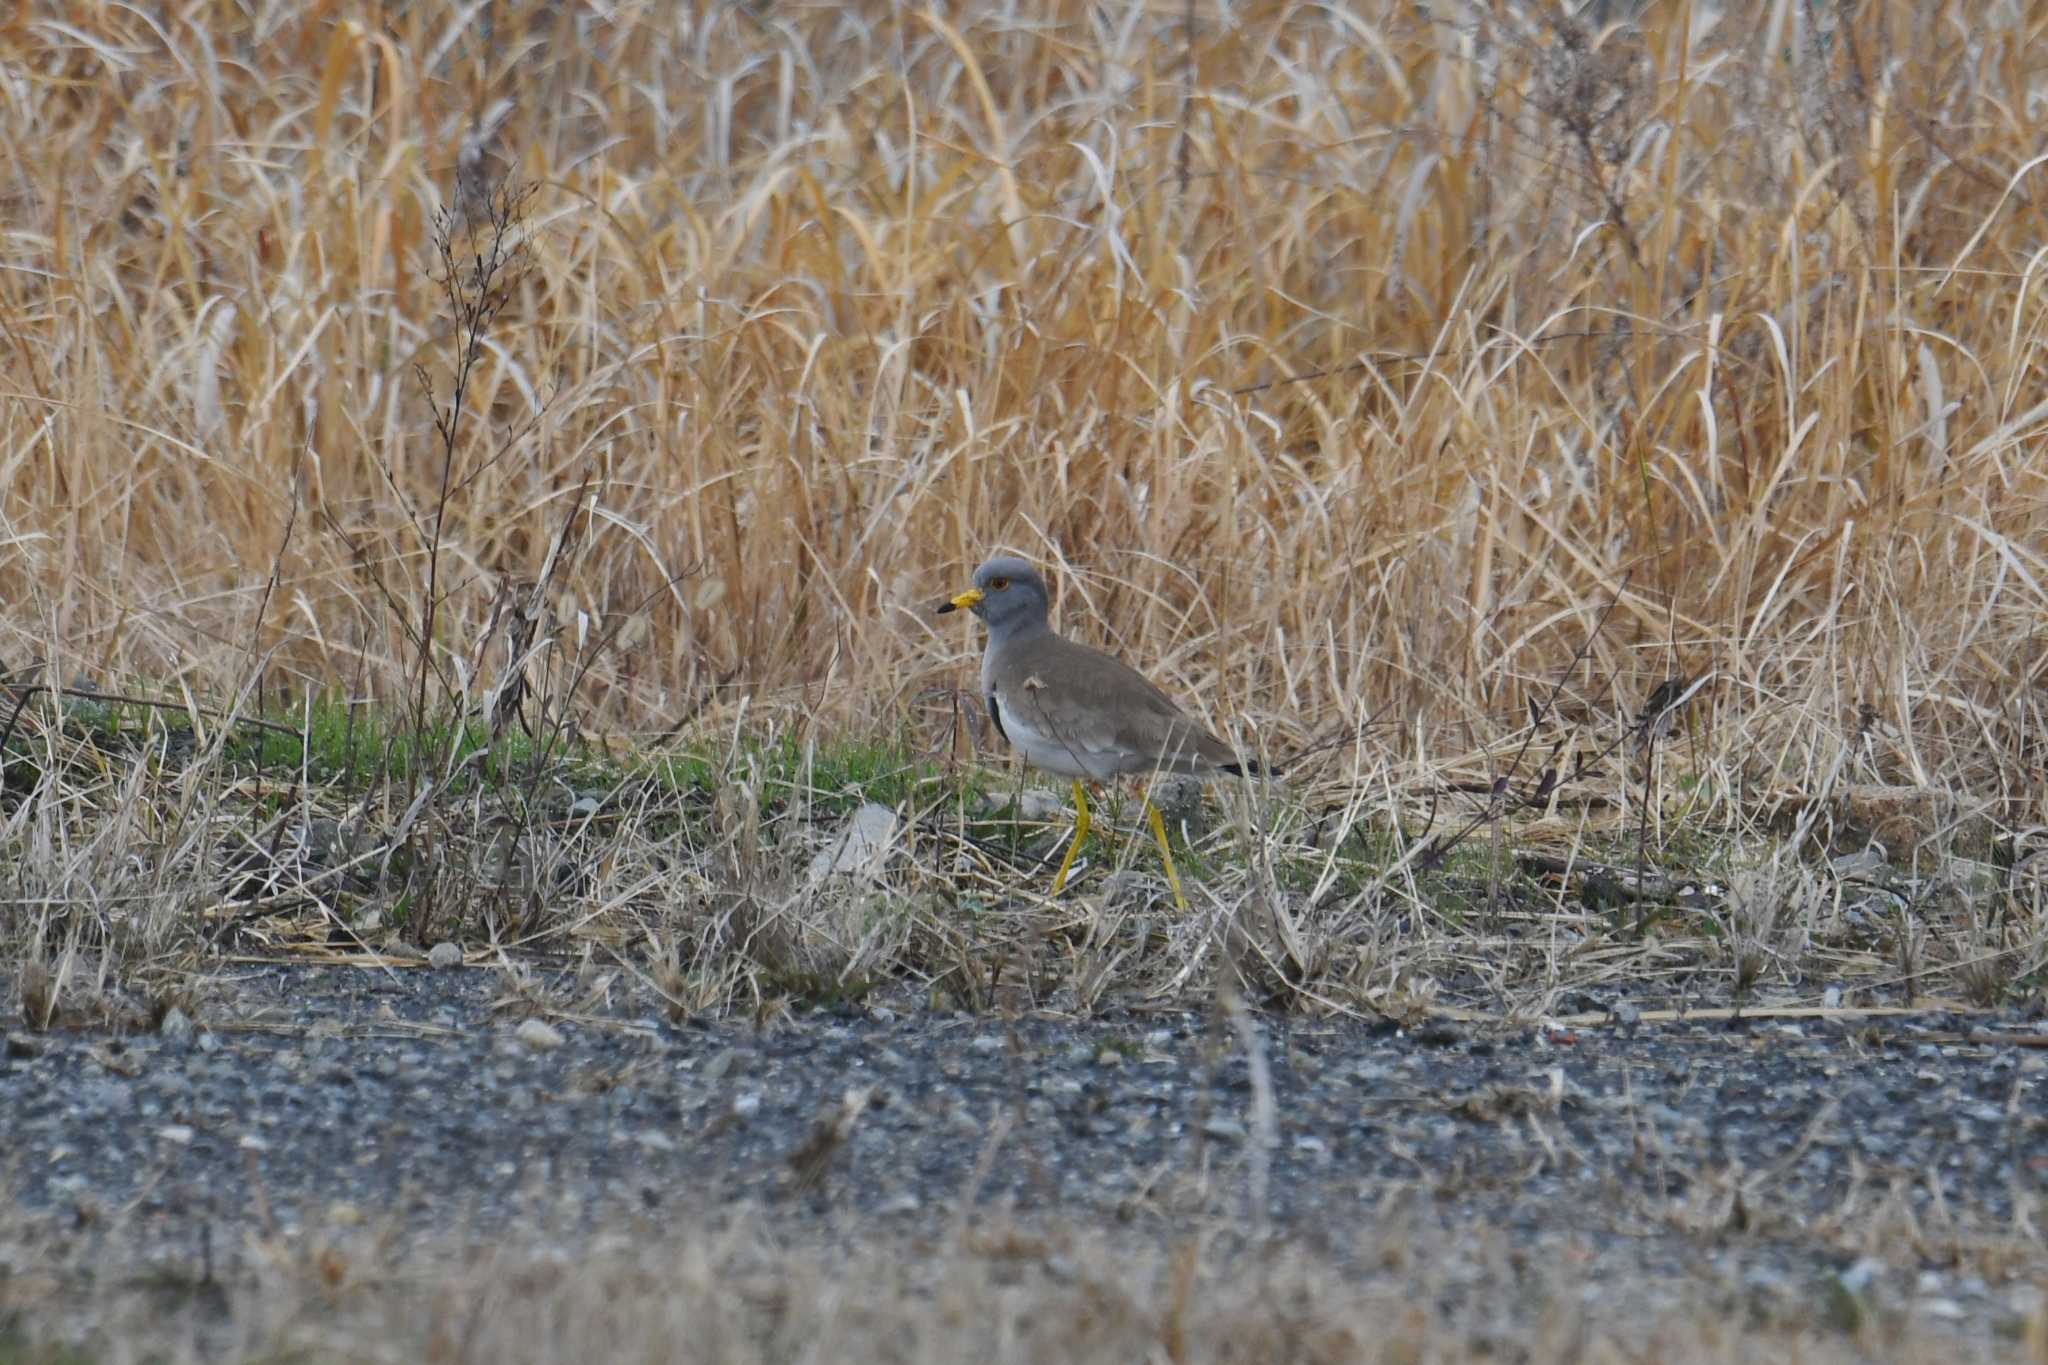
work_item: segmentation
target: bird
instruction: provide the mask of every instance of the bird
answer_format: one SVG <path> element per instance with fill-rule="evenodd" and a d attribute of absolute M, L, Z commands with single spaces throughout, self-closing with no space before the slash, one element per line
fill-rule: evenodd
<path fill-rule="evenodd" d="M 998 554 L 977 567 L 970 587 L 938 606 L 937 614 L 969 610 L 986 624 L 989 636 L 981 671 L 981 691 L 994 729 L 1033 766 L 1072 780 L 1076 817 L 1072 840 L 1054 878 L 1051 892 L 1058 896 L 1092 822 L 1083 783 L 1101 783 L 1123 776 L 1157 772 L 1197 775 L 1256 775 L 1263 770 L 1187 715 L 1167 694 L 1117 657 L 1054 633 L 1049 624 L 1049 595 L 1044 577 L 1029 560 Z M 1178 909 L 1188 909 L 1160 814 L 1146 794 L 1143 803 Z"/>

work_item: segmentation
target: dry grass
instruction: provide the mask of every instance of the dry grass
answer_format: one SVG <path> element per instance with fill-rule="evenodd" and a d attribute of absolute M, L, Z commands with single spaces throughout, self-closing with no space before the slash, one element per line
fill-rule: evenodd
<path fill-rule="evenodd" d="M 1228 1234 L 1188 1232 L 1157 1246 L 1097 1231 L 989 1219 L 967 1232 L 925 1238 L 847 1233 L 795 1246 L 753 1221 L 632 1229 L 590 1238 L 414 1239 L 397 1232 L 336 1225 L 296 1239 L 256 1238 L 203 1264 L 190 1247 L 133 1265 L 51 1251 L 66 1241 L 18 1225 L 0 1236 L 0 1257 L 33 1252 L 20 1275 L 0 1279 L 0 1359 L 55 1365 L 238 1360 L 539 1362 L 543 1360 L 1015 1362 L 1376 1362 L 1392 1365 L 1488 1361 L 1713 1363 L 2040 1359 L 2048 1334 L 2040 1317 L 2009 1316 L 1960 1334 L 1909 1310 L 1887 1277 L 1854 1301 L 1825 1276 L 1794 1274 L 1777 1290 L 1709 1274 L 1683 1280 L 1653 1273 L 1631 1284 L 1604 1283 L 1572 1267 L 1588 1250 L 1567 1241 L 1536 1254 L 1491 1231 L 1449 1239 L 1404 1214 L 1371 1229 L 1363 1266 L 1341 1267 L 1324 1252 L 1289 1242 L 1234 1246 Z"/>
<path fill-rule="evenodd" d="M 1599 33 L 1535 5 L 1408 5 L 1199 7 L 1190 47 L 1179 10 L 971 7 L 947 17 L 881 6 L 486 5 L 470 23 L 430 6 L 394 7 L 370 27 L 303 5 L 26 7 L 7 26 L 7 310 L 5 655 L 231 693 L 260 661 L 266 692 L 402 683 L 409 647 L 370 578 L 405 586 L 423 568 L 407 524 L 433 503 L 440 462 L 413 364 L 447 357 L 429 233 L 464 151 L 535 184 L 533 264 L 483 359 L 445 538 L 459 583 L 438 649 L 459 655 L 503 583 L 534 577 L 573 491 L 592 476 L 596 525 L 552 607 L 646 621 L 598 670 L 591 715 L 607 725 L 668 725 L 743 696 L 786 698 L 844 720 L 960 680 L 970 639 L 924 614 L 991 545 L 1012 544 L 1059 567 L 1068 625 L 1145 660 L 1222 722 L 1243 716 L 1277 747 L 1358 728 L 1398 784 L 1511 734 L 1616 596 L 1621 605 L 1569 683 L 1576 710 L 1632 710 L 1666 674 L 1713 675 L 1693 709 L 1709 801 L 1820 782 L 1838 769 L 1968 787 L 2033 820 L 2043 536 L 2036 414 L 2038 69 L 2020 5 L 1777 3 L 1756 14 L 1669 2 Z"/>
<path fill-rule="evenodd" d="M 1042 963 L 1055 943 L 1084 1002 L 1133 961 L 1146 989 L 1183 990 L 1230 933 L 1265 982 L 1321 1005 L 1423 1006 L 1454 969 L 1514 1010 L 1549 1010 L 1574 983 L 1699 969 L 1736 988 L 1819 972 L 2000 995 L 2048 957 L 2031 878 L 1955 879 L 1859 937 L 1841 893 L 1781 859 L 1856 823 L 1840 794 L 1885 785 L 1957 795 L 1969 812 L 1905 824 L 1896 864 L 1936 866 L 1973 820 L 1969 851 L 2023 869 L 2041 825 L 2042 473 L 2037 459 L 2039 63 L 2019 4 L 1649 4 L 1638 21 L 1593 29 L 1540 4 L 1196 7 L 913 10 L 880 5 L 392 7 L 370 25 L 316 6 L 190 4 L 173 15 L 93 2 L 21 8 L 6 24 L 6 347 L 0 658 L 281 716 L 320 696 L 502 698 L 509 635 L 565 747 L 590 733 L 682 737 L 712 754 L 706 827 L 679 825 L 648 789 L 613 784 L 603 825 L 445 812 L 407 792 L 346 800 L 334 823 L 375 832 L 351 863 L 433 927 L 484 922 L 499 942 L 599 934 L 668 960 L 679 1008 L 777 993 L 703 962 L 797 922 L 787 969 L 823 980 L 905 963 L 978 1004 L 994 997 L 959 902 L 1022 884 L 948 787 L 924 787 L 908 913 L 799 915 L 760 859 L 810 806 L 808 759 L 765 775 L 746 742 L 885 734 L 932 758 L 967 754 L 961 692 L 976 642 L 927 610 L 998 543 L 1054 564 L 1066 627 L 1142 661 L 1216 723 L 1293 764 L 1285 798 L 1239 805 L 1214 837 L 1203 921 L 1165 925 L 1102 906 L 995 937 L 999 958 Z M 10 817 L 35 906 L 128 906 L 158 943 L 219 897 L 181 872 L 313 830 L 314 817 L 245 829 L 242 780 L 202 762 L 149 803 L 141 760 Z M 1608 918 L 1552 892 L 1510 897 L 1509 807 L 1517 840 L 1605 858 L 1604 896 L 1660 862 L 1763 869 L 1705 941 L 1600 959 Z M 436 270 L 436 214 L 453 211 L 456 275 L 469 262 L 480 181 L 536 186 L 474 352 Z M 408 881 L 429 836 L 474 849 L 459 907 Z M 1460 828 L 1464 903 L 1412 922 Z M 479 909 L 467 894 L 493 852 L 527 889 Z M 1654 738 L 1627 738 L 1666 681 L 1696 685 Z M 536 895 L 531 873 L 568 862 L 576 896 Z"/>
<path fill-rule="evenodd" d="M 95 700 L 6 706 L 0 926 L 27 1023 L 149 1025 L 228 952 L 389 961 L 433 943 L 579 955 L 590 1000 L 630 975 L 687 1013 L 783 1010 L 892 983 L 944 1005 L 1071 1012 L 1206 995 L 1227 963 L 1255 1004 L 1387 1015 L 1571 1015 L 1616 982 L 1680 1005 L 1939 994 L 2006 1004 L 2040 987 L 2048 946 L 2040 872 L 2048 548 L 2042 425 L 2044 71 L 2037 8 L 2014 0 L 1661 0 L 1603 29 L 1531 0 L 1202 5 L 544 4 L 30 3 L 0 19 L 0 603 L 0 680 L 98 681 L 179 709 L 183 730 Z M 234 1349 L 275 1358 L 435 1358 L 702 1357 L 951 1359 L 963 1323 L 990 1335 L 978 1359 L 1472 1359 L 1502 1347 L 1431 1299 L 1418 1260 L 1383 1294 L 1338 1289 L 1313 1256 L 1257 1268 L 1074 1246 L 1017 1271 L 998 1254 L 917 1259 L 854 1283 L 811 1253 L 684 1239 L 668 1260 L 600 1248 L 569 1270 L 531 1252 L 278 1251 L 235 1284 Z M 1170 915 L 1142 839 L 1095 850 L 1077 895 L 1039 897 L 1054 839 L 988 805 L 970 685 L 977 637 L 929 611 L 995 545 L 1050 563 L 1065 628 L 1123 653 L 1289 773 L 1187 823 L 1192 916 Z M 1566 1309 L 1523 1319 L 1529 1360 L 1926 1358 L 1934 1347 L 1734 1319 L 1691 1297 L 1608 1336 Z M 893 859 L 877 882 L 811 879 L 805 861 L 864 795 L 897 811 Z M 472 293 L 483 188 L 528 184 L 506 268 Z M 161 1303 L 93 1301 L 111 1361 Z M 304 732 L 296 757 L 251 758 L 251 715 Z M 614 738 L 689 755 L 651 771 Z M 447 727 L 460 708 L 485 736 L 481 759 Z M 148 1335 L 131 1354 L 217 1350 Z"/>

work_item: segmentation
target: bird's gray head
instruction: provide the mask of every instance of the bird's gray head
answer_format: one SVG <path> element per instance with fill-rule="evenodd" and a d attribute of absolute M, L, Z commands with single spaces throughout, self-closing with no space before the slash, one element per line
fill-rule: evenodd
<path fill-rule="evenodd" d="M 1050 600 L 1044 579 L 1031 563 L 1015 556 L 996 556 L 983 563 L 974 574 L 973 587 L 955 596 L 937 609 L 942 614 L 960 609 L 970 609 L 987 624 L 993 636 L 1006 636 L 1015 632 L 1046 628 Z"/>

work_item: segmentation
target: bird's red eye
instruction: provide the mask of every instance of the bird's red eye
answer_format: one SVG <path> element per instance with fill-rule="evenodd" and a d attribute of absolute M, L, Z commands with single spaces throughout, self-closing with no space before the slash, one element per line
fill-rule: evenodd
<path fill-rule="evenodd" d="M 990 586 L 993 591 L 1000 591 L 1006 589 L 1009 584 L 1008 578 L 999 577 L 992 580 Z"/>

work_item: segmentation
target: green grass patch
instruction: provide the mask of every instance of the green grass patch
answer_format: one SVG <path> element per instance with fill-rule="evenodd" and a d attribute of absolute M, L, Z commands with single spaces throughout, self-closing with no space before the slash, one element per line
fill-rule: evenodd
<path fill-rule="evenodd" d="M 980 810 L 988 787 L 986 775 L 972 768 L 943 764 L 914 750 L 902 740 L 852 737 L 822 743 L 786 734 L 744 737 L 721 747 L 697 746 L 639 757 L 631 763 L 628 773 L 674 793 L 708 793 L 741 785 L 753 794 L 763 816 L 779 815 L 800 807 L 821 815 L 846 815 L 864 802 L 916 809 L 962 802 L 968 810 Z"/>

